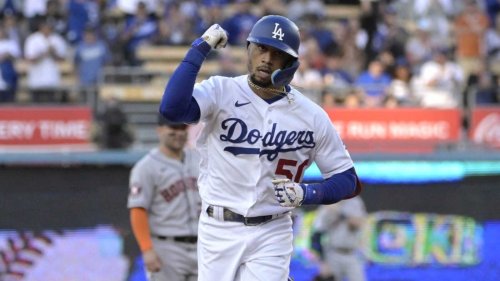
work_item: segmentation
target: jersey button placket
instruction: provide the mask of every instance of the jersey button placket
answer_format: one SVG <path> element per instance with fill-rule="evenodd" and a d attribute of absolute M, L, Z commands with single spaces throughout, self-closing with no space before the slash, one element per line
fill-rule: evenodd
<path fill-rule="evenodd" d="M 271 120 L 272 116 L 273 109 L 272 108 L 268 108 L 268 112 L 267 117 L 268 121 L 267 122 L 270 126 L 272 123 L 272 118 Z"/>

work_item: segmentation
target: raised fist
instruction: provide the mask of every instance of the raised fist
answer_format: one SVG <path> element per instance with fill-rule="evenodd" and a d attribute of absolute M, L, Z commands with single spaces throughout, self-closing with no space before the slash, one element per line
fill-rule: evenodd
<path fill-rule="evenodd" d="M 214 24 L 209 28 L 208 28 L 202 36 L 201 38 L 209 44 L 213 49 L 223 48 L 226 46 L 228 39 L 227 32 L 218 24 Z"/>

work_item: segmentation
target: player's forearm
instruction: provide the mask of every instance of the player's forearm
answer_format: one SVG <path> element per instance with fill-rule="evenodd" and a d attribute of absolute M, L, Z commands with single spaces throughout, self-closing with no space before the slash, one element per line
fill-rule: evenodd
<path fill-rule="evenodd" d="M 148 251 L 148 250 L 152 249 L 152 242 L 149 227 L 148 219 L 146 210 L 142 208 L 130 208 L 130 217 L 132 230 L 142 252 Z"/>
<path fill-rule="evenodd" d="M 316 204 L 332 204 L 344 199 L 351 197 L 356 193 L 358 182 L 356 173 L 353 167 L 341 173 L 336 174 L 320 183 L 305 185 L 303 185 L 304 189 L 304 200 L 301 205 Z"/>
<path fill-rule="evenodd" d="M 195 41 L 183 60 L 174 72 L 170 78 L 163 95 L 159 111 L 168 120 L 179 122 L 187 122 L 198 121 L 194 118 L 199 118 L 199 107 L 198 105 L 192 96 L 195 82 L 199 71 L 205 59 L 211 48 L 207 43 L 200 38 Z"/>

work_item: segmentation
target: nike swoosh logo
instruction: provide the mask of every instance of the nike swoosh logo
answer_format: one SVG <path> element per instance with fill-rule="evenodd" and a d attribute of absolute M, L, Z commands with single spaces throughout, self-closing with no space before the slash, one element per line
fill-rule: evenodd
<path fill-rule="evenodd" d="M 235 103 L 235 107 L 240 107 L 251 103 L 252 102 L 240 103 L 238 102 L 240 101 L 236 101 Z"/>

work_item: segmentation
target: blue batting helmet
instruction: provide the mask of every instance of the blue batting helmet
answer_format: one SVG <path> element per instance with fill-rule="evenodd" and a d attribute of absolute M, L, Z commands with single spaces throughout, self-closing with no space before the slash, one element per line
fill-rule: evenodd
<path fill-rule="evenodd" d="M 298 51 L 300 43 L 300 39 L 299 30 L 295 23 L 294 23 L 285 17 L 277 15 L 269 15 L 263 17 L 255 23 L 247 39 L 248 43 L 249 42 L 271 46 L 285 52 L 295 58 L 298 58 Z"/>
<path fill-rule="evenodd" d="M 268 15 L 270 16 L 265 16 L 255 23 L 247 39 L 248 43 L 252 42 L 253 43 L 271 46 L 288 54 L 295 59 L 283 69 L 275 70 L 273 73 L 271 79 L 274 86 L 284 86 L 290 83 L 295 73 L 299 66 L 298 57 L 298 53 L 300 42 L 300 37 L 299 30 L 295 23 L 294 23 L 285 17 L 277 15 Z"/>

